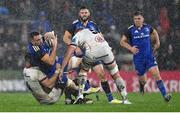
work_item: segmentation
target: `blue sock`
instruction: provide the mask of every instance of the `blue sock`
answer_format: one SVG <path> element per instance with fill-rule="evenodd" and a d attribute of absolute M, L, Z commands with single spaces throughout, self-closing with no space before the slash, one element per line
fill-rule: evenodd
<path fill-rule="evenodd" d="M 156 81 L 158 87 L 162 95 L 165 96 L 167 94 L 166 89 L 162 80 L 157 80 L 159 81 Z"/>
<path fill-rule="evenodd" d="M 101 82 L 101 85 L 107 97 L 109 102 L 112 100 L 113 100 L 113 96 L 110 90 L 110 89 L 109 85 L 107 81 L 103 82 Z"/>
<path fill-rule="evenodd" d="M 89 82 L 89 80 L 86 80 L 84 89 L 85 91 L 89 89 L 91 86 Z"/>
<path fill-rule="evenodd" d="M 113 96 L 112 93 L 106 94 L 107 97 L 109 102 L 112 100 L 113 100 Z"/>

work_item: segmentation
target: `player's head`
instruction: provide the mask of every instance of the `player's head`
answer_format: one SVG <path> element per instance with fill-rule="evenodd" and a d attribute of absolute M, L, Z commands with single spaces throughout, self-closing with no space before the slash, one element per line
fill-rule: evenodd
<path fill-rule="evenodd" d="M 142 26 L 144 22 L 143 12 L 139 11 L 136 11 L 133 16 L 134 24 L 138 27 Z"/>
<path fill-rule="evenodd" d="M 90 15 L 90 12 L 88 8 L 84 6 L 82 6 L 79 11 L 79 17 L 81 21 L 85 22 L 89 19 Z"/>
<path fill-rule="evenodd" d="M 34 45 L 41 45 L 43 41 L 42 42 L 42 37 L 40 33 L 36 31 L 34 31 L 30 33 L 30 37 L 31 41 Z"/>

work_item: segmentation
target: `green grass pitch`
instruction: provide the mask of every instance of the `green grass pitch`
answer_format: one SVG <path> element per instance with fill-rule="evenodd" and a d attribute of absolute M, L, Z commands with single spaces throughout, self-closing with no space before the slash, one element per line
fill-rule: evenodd
<path fill-rule="evenodd" d="M 147 93 L 143 96 L 138 93 L 131 93 L 129 94 L 129 98 L 132 102 L 133 104 L 132 105 L 114 104 L 109 104 L 107 101 L 105 94 L 100 92 L 99 95 L 99 101 L 97 101 L 95 95 L 92 95 L 87 96 L 91 98 L 95 101 L 94 102 L 93 104 L 75 105 L 65 105 L 64 102 L 64 96 L 62 97 L 61 98 L 59 102 L 53 105 L 41 105 L 34 99 L 30 93 L 21 93 L 19 92 L 15 93 L 0 93 L 0 112 L 4 111 L 7 112 L 15 111 L 22 112 L 32 112 L 30 111 L 39 112 L 39 111 L 46 112 L 87 112 L 85 111 L 92 112 L 127 112 L 131 111 L 131 112 L 135 111 L 139 111 L 146 112 L 146 111 L 151 112 L 151 111 L 164 112 L 171 111 L 169 112 L 180 111 L 180 93 L 173 93 L 173 97 L 171 102 L 167 103 L 163 100 L 160 94 L 161 93 Z M 119 96 L 116 94 L 114 94 L 113 93 L 114 97 L 118 98 Z"/>

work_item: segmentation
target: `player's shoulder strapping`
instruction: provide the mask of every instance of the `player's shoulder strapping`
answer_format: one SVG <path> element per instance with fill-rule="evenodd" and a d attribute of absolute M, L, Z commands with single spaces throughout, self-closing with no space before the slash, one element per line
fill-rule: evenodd
<path fill-rule="evenodd" d="M 40 49 L 40 47 L 39 46 L 35 46 L 33 45 L 32 47 L 35 52 L 39 51 Z"/>

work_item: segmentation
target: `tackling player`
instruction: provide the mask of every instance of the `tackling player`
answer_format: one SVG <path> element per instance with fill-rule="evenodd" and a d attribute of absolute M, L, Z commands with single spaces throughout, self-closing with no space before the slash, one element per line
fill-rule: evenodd
<path fill-rule="evenodd" d="M 89 20 L 90 18 L 90 13 L 89 9 L 83 6 L 83 7 L 80 8 L 79 13 L 79 19 L 74 21 L 73 23 L 69 25 L 68 29 L 65 31 L 63 39 L 66 44 L 69 45 L 71 44 L 72 37 L 81 29 L 87 28 L 95 31 L 101 33 L 99 28 L 98 27 L 94 22 Z M 74 70 L 76 70 L 79 76 L 77 77 L 78 81 L 83 80 L 81 79 L 85 79 L 86 83 L 85 81 L 85 86 L 80 85 L 80 92 L 78 92 L 82 95 L 81 89 L 84 93 L 93 93 L 98 91 L 101 89 L 98 87 L 94 88 L 90 86 L 89 81 L 85 78 L 87 78 L 87 72 L 90 70 L 86 71 L 82 70 L 81 71 L 80 73 L 80 64 L 82 60 L 82 55 L 77 55 L 80 54 L 81 54 L 81 50 L 78 48 L 74 51 L 76 51 L 74 55 L 71 59 L 72 60 L 71 67 Z M 83 89 L 85 90 L 82 90 Z"/>
<path fill-rule="evenodd" d="M 99 33 L 98 32 L 87 29 L 84 29 L 80 31 L 74 36 L 73 36 L 71 44 L 68 47 L 68 49 L 65 55 L 62 66 L 62 71 L 60 75 L 64 74 L 63 73 L 64 67 L 66 66 L 70 59 L 72 54 L 73 54 L 77 47 L 79 47 L 85 52 L 83 58 L 85 67 L 89 66 L 93 66 L 92 67 L 95 72 L 100 78 L 102 80 L 106 80 L 104 76 L 105 74 L 104 70 L 103 65 L 108 69 L 113 78 L 118 89 L 121 93 L 121 95 L 123 99 L 123 103 L 126 104 L 130 104 L 132 103 L 128 101 L 127 96 L 126 88 L 124 80 L 123 80 L 119 74 L 118 67 L 114 58 L 114 56 L 108 44 L 105 40 L 103 36 Z M 118 100 L 113 98 L 110 90 L 108 82 L 107 81 L 102 84 L 102 87 L 106 94 L 108 99 L 109 103 L 122 103 L 122 102 Z"/>
<path fill-rule="evenodd" d="M 162 95 L 167 102 L 170 101 L 171 97 L 171 95 L 167 94 L 166 89 L 162 80 L 159 70 L 153 51 L 156 51 L 160 46 L 159 36 L 156 30 L 149 25 L 144 23 L 144 20 L 143 13 L 139 11 L 138 11 L 136 12 L 135 12 L 133 17 L 134 21 L 134 25 L 130 26 L 124 33 L 122 36 L 120 43 L 120 45 L 124 47 L 130 51 L 134 54 L 133 59 L 135 66 L 136 72 L 137 70 L 137 75 L 139 76 L 140 90 L 141 93 L 144 93 L 144 86 L 146 83 L 147 78 L 145 73 L 148 71 L 152 74 L 156 81 L 156 83 Z M 152 38 L 156 41 L 152 49 L 151 40 L 151 39 Z"/>

